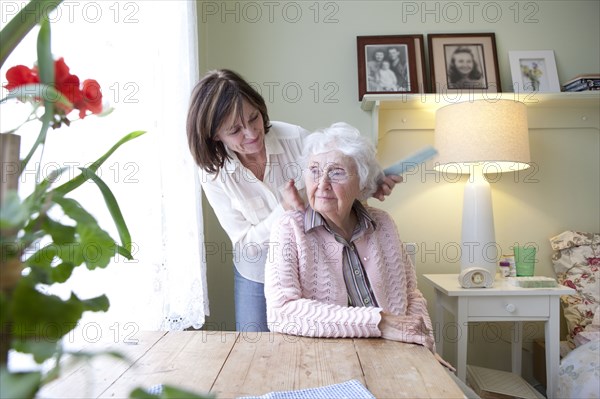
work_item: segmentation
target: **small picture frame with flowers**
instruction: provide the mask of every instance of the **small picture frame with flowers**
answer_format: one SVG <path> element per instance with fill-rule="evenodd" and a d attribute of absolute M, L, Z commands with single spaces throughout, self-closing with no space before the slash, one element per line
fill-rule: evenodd
<path fill-rule="evenodd" d="M 511 70 L 513 89 L 515 93 L 520 92 L 530 93 L 537 92 L 560 92 L 560 86 L 554 54 L 553 50 L 540 50 L 538 51 L 509 51 L 509 58 Z"/>

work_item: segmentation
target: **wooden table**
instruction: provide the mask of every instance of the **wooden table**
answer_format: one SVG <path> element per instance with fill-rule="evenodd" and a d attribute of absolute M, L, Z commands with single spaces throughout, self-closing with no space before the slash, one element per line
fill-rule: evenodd
<path fill-rule="evenodd" d="M 333 339 L 300 337 L 273 333 L 241 333 L 233 332 L 187 331 L 183 332 L 140 332 L 135 337 L 137 344 L 112 343 L 104 344 L 87 344 L 82 350 L 115 350 L 126 355 L 130 361 L 120 360 L 106 356 L 98 356 L 87 362 L 77 362 L 64 368 L 60 378 L 45 386 L 38 396 L 44 398 L 126 398 L 135 387 L 148 388 L 157 384 L 167 384 L 198 393 L 213 392 L 219 399 L 250 395 L 262 395 L 270 392 L 302 389 L 340 383 L 353 379 L 358 380 L 378 398 L 464 398 L 463 393 L 429 350 L 421 346 L 379 339 Z"/>

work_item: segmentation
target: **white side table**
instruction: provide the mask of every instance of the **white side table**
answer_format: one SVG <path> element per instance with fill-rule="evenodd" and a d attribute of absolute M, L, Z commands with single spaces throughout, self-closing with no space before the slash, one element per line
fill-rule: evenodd
<path fill-rule="evenodd" d="M 466 382 L 466 368 L 468 333 L 468 322 L 511 321 L 515 322 L 512 334 L 511 356 L 512 372 L 521 375 L 521 360 L 522 342 L 521 325 L 523 321 L 545 321 L 545 338 L 547 385 L 547 398 L 556 398 L 558 369 L 560 360 L 559 351 L 560 331 L 559 316 L 559 299 L 561 295 L 575 294 L 575 290 L 562 286 L 551 288 L 526 288 L 516 287 L 503 280 L 497 278 L 493 287 L 464 289 L 460 286 L 457 274 L 426 274 L 422 276 L 435 288 L 435 321 L 443 330 L 444 324 L 444 308 L 455 316 L 456 325 L 459 330 L 457 337 L 457 373 L 459 378 Z M 439 339 L 437 346 L 439 353 L 443 355 L 443 339 Z"/>

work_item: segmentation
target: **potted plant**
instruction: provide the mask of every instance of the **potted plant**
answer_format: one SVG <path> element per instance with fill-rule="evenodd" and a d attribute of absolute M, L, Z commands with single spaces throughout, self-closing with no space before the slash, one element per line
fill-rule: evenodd
<path fill-rule="evenodd" d="M 39 287 L 68 281 L 76 267 L 93 269 L 106 267 L 117 254 L 131 260 L 131 236 L 117 201 L 110 188 L 95 172 L 122 145 L 144 134 L 143 130 L 128 133 L 89 166 L 80 169 L 80 173 L 62 185 L 55 184 L 66 168 L 58 169 L 46 177 L 38 173 L 34 189 L 21 199 L 18 190 L 19 177 L 39 149 L 44 147 L 55 129 L 66 128 L 71 124 L 73 111 L 82 119 L 93 114 L 101 116 L 110 114 L 110 109 L 103 109 L 100 85 L 93 79 L 80 81 L 77 75 L 72 74 L 64 58 L 53 59 L 51 52 L 50 22 L 47 15 L 60 4 L 62 0 L 32 0 L 1 30 L 0 67 L 4 64 L 10 54 L 33 27 L 39 24 L 37 43 L 37 64 L 32 67 L 20 65 L 10 68 L 7 73 L 9 95 L 0 102 L 19 100 L 32 106 L 31 114 L 23 123 L 37 123 L 40 127 L 37 139 L 25 157 L 21 159 L 19 128 L 0 134 L 1 145 L 0 162 L 1 169 L 0 214 L 0 397 L 32 398 L 44 384 L 58 376 L 63 349 L 60 340 L 75 327 L 85 311 L 107 311 L 110 303 L 105 295 L 92 298 L 80 298 L 73 293 L 66 300 L 46 292 Z M 118 242 L 103 229 L 91 213 L 79 202 L 68 195 L 87 181 L 91 181 L 97 186 L 109 211 L 119 236 Z M 49 360 L 52 365 L 49 371 L 42 372 L 12 373 L 7 366 L 9 350 L 31 354 L 38 364 Z M 159 386 L 151 392 L 140 389 L 133 390 L 130 397 L 141 398 L 205 397 L 170 386 Z M 37 163 L 38 172 L 42 165 Z"/>
<path fill-rule="evenodd" d="M 89 270 L 106 267 L 117 254 L 131 259 L 131 237 L 117 201 L 109 187 L 96 172 L 105 161 L 122 145 L 144 134 L 143 130 L 128 133 L 89 166 L 80 169 L 80 173 L 60 186 L 56 182 L 66 168 L 57 170 L 46 176 L 37 175 L 35 187 L 21 199 L 18 190 L 19 177 L 39 149 L 44 147 L 53 130 L 68 127 L 72 120 L 72 112 L 78 112 L 79 120 L 93 114 L 103 116 L 110 113 L 110 109 L 103 109 L 100 85 L 91 79 L 80 82 L 78 76 L 72 74 L 63 58 L 53 59 L 51 52 L 49 13 L 58 6 L 62 0 L 31 0 L 0 32 L 0 67 L 4 64 L 10 54 L 33 27 L 39 24 L 37 64 L 31 67 L 21 65 L 12 67 L 7 73 L 9 95 L 0 101 L 0 105 L 16 99 L 32 106 L 31 114 L 23 123 L 37 123 L 40 127 L 37 139 L 25 157 L 21 159 L 19 128 L 0 134 L 0 178 L 0 397 L 32 398 L 44 384 L 58 376 L 63 350 L 60 339 L 74 329 L 85 311 L 106 311 L 109 307 L 108 298 L 104 295 L 92 298 L 80 298 L 73 293 L 66 300 L 48 293 L 39 287 L 68 281 L 76 267 L 86 266 Z M 113 239 L 83 205 L 68 195 L 87 181 L 91 181 L 98 187 L 118 232 L 119 240 Z M 53 365 L 47 372 L 12 373 L 7 366 L 8 354 L 10 350 L 31 354 L 37 363 L 48 361 Z M 150 391 L 135 389 L 130 396 L 136 398 L 200 398 L 205 397 L 170 386 L 159 386 Z"/>
<path fill-rule="evenodd" d="M 87 168 L 81 168 L 80 173 L 62 185 L 54 184 L 66 168 L 62 168 L 44 177 L 39 174 L 32 192 L 20 199 L 17 189 L 19 177 L 37 151 L 45 145 L 52 130 L 70 125 L 72 111 L 78 111 L 80 120 L 91 114 L 103 115 L 101 87 L 95 80 L 88 79 L 80 83 L 79 78 L 72 74 L 63 59 L 54 60 L 51 53 L 49 12 L 58 6 L 60 1 L 34 0 L 27 4 L 2 30 L 0 60 L 2 65 L 12 51 L 35 25 L 39 23 L 37 65 L 31 68 L 21 65 L 10 68 L 7 73 L 9 94 L 1 103 L 16 99 L 32 106 L 32 113 L 23 123 L 37 123 L 41 126 L 37 139 L 25 157 L 21 161 L 19 128 L 2 134 L 2 167 L 0 205 L 0 376 L 2 397 L 32 397 L 46 381 L 55 377 L 62 353 L 61 338 L 75 328 L 84 311 L 106 311 L 110 304 L 105 294 L 94 298 L 79 298 L 73 292 L 67 300 L 46 292 L 39 287 L 67 281 L 75 268 L 85 265 L 89 269 L 106 267 L 117 253 L 131 260 L 131 237 L 116 199 L 108 186 L 95 172 L 122 144 L 142 135 L 143 131 L 135 131 L 126 135 Z M 67 195 L 87 181 L 94 182 L 102 195 L 118 231 L 119 241 L 114 240 L 83 205 Z M 13 374 L 6 368 L 10 349 L 31 354 L 37 363 L 53 359 L 55 366 L 47 373 L 36 372 Z"/>

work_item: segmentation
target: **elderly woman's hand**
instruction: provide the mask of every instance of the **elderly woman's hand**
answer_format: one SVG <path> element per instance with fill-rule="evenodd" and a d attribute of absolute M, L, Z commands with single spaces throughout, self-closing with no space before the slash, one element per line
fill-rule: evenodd
<path fill-rule="evenodd" d="M 288 181 L 281 192 L 282 196 L 281 204 L 285 210 L 303 210 L 305 206 L 304 202 L 295 186 L 293 178 L 292 180 Z"/>
<path fill-rule="evenodd" d="M 423 316 L 419 317 L 399 316 L 384 312 L 380 312 L 382 317 L 378 327 L 382 334 L 382 338 L 392 340 L 418 344 L 423 345 L 433 351 L 434 343 L 432 335 L 427 327 Z"/>
<path fill-rule="evenodd" d="M 434 345 L 434 341 L 432 336 L 429 332 L 423 318 L 405 317 L 397 316 L 389 313 L 381 312 L 382 317 L 379 328 L 382 333 L 382 338 L 392 340 L 413 343 L 423 345 L 433 351 Z M 434 356 L 439 363 L 453 372 L 457 371 L 451 364 L 442 358 L 439 354 L 434 352 Z"/>
<path fill-rule="evenodd" d="M 434 356 L 438 362 L 448 369 L 452 372 L 456 372 L 456 368 L 453 367 L 450 363 L 445 360 L 436 352 L 435 354 L 434 352 Z"/>
<path fill-rule="evenodd" d="M 379 183 L 377 190 L 373 195 L 373 197 L 378 199 L 382 202 L 385 198 L 385 196 L 390 195 L 393 189 L 397 183 L 401 183 L 403 180 L 402 176 L 396 175 L 389 175 L 384 177 Z"/>

